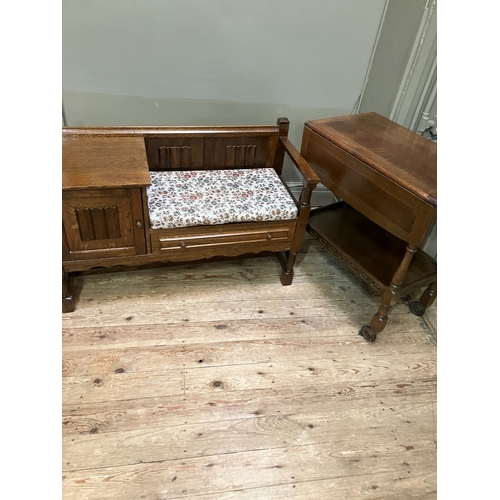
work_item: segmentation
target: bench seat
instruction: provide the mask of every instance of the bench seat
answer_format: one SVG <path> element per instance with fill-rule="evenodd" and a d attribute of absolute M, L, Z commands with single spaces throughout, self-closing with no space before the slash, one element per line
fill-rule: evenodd
<path fill-rule="evenodd" d="M 150 171 L 151 184 L 147 189 L 148 208 L 151 229 L 165 229 L 196 226 L 205 226 L 239 222 L 253 222 L 297 219 L 298 213 L 297 206 L 273 168 L 254 168 L 246 169 L 179 171 Z"/>

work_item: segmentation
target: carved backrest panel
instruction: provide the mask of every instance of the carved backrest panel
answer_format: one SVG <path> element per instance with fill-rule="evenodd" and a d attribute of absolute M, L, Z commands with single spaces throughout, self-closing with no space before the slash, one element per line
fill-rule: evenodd
<path fill-rule="evenodd" d="M 158 146 L 158 156 L 159 164 L 162 169 L 192 169 L 192 146 Z"/>
<path fill-rule="evenodd" d="M 190 170 L 203 168 L 203 139 L 185 137 L 187 138 L 155 137 L 146 137 L 145 141 L 148 165 L 150 171 L 175 170 Z"/>
<path fill-rule="evenodd" d="M 277 141 L 277 137 L 261 136 L 245 136 L 243 137 L 203 137 L 199 138 L 181 137 L 145 137 L 145 141 L 149 170 L 153 171 L 170 170 L 189 170 L 272 167 L 274 162 Z"/>
<path fill-rule="evenodd" d="M 257 145 L 227 145 L 225 153 L 225 160 L 224 164 L 228 167 L 241 167 L 248 166 L 250 167 L 255 165 L 255 156 Z"/>

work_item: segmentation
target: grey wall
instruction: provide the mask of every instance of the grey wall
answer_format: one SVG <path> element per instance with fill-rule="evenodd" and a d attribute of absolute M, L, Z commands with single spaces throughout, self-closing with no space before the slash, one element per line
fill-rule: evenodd
<path fill-rule="evenodd" d="M 311 119 L 352 113 L 361 91 L 386 0 L 142 0 L 62 0 L 62 46 L 63 102 L 67 125 L 204 125 L 271 124 L 281 115 L 291 119 L 290 138 L 299 148 L 304 121 Z"/>
<path fill-rule="evenodd" d="M 374 111 L 388 118 L 397 95 L 399 88 L 420 24 L 427 0 L 389 0 L 385 17 L 370 70 L 359 112 Z"/>

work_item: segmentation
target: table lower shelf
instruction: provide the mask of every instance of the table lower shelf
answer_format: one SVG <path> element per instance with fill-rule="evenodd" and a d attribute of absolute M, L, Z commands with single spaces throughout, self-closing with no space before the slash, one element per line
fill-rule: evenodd
<path fill-rule="evenodd" d="M 381 228 L 348 205 L 342 202 L 311 211 L 307 231 L 322 243 L 328 250 L 342 261 L 377 293 L 381 294 L 390 283 L 393 276 L 404 256 L 407 243 Z M 427 285 L 436 280 L 437 274 L 437 261 L 421 250 L 414 255 L 409 267 L 406 278 L 400 290 L 401 295 L 413 288 Z"/>

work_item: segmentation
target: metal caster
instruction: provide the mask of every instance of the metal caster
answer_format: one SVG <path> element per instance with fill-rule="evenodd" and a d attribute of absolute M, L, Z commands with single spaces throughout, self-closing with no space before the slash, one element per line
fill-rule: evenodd
<path fill-rule="evenodd" d="M 372 342 L 376 340 L 376 338 L 377 334 L 370 327 L 365 325 L 360 329 L 359 334 L 360 335 L 370 342 Z"/>
<path fill-rule="evenodd" d="M 421 316 L 425 313 L 426 307 L 422 305 L 419 301 L 415 301 L 411 303 L 409 307 L 411 312 L 417 316 Z"/>

